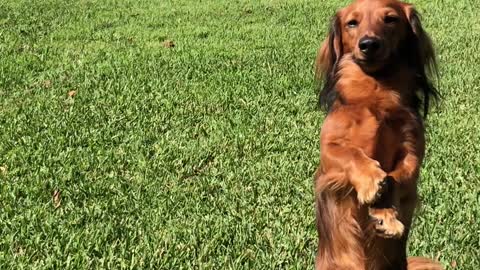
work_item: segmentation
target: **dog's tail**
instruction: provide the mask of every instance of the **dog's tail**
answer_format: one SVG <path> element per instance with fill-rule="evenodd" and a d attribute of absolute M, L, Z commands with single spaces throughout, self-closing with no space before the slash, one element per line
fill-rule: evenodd
<path fill-rule="evenodd" d="M 408 270 L 444 270 L 444 269 L 441 264 L 433 260 L 427 258 L 421 257 L 409 257 L 408 260 Z"/>

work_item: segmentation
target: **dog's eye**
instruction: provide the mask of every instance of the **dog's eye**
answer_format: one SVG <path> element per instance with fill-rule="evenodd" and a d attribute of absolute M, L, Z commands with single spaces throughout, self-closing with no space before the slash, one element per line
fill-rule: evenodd
<path fill-rule="evenodd" d="M 358 26 L 358 21 L 354 19 L 351 20 L 347 22 L 347 27 L 350 28 L 354 28 Z"/>
<path fill-rule="evenodd" d="M 398 17 L 394 16 L 387 16 L 384 18 L 384 22 L 387 24 L 391 24 L 396 23 L 399 19 Z"/>

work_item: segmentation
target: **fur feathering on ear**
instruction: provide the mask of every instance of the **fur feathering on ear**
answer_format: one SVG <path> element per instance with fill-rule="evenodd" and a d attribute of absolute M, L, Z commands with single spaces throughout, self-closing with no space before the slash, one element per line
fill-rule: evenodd
<path fill-rule="evenodd" d="M 323 43 L 317 54 L 315 71 L 315 75 L 318 82 L 318 103 L 320 107 L 329 110 L 334 101 L 336 100 L 337 94 L 334 89 L 336 80 L 335 76 L 337 65 L 343 54 L 342 47 L 342 41 L 340 21 L 339 15 L 337 14 L 332 21 L 327 39 Z M 321 83 L 323 80 L 323 86 Z"/>
<path fill-rule="evenodd" d="M 418 83 L 421 96 L 417 101 L 419 105 L 423 103 L 423 113 L 425 118 L 427 116 L 430 104 L 430 98 L 438 99 L 439 94 L 432 81 L 432 78 L 436 80 L 438 79 L 438 72 L 435 51 L 432 42 L 430 38 L 421 25 L 420 16 L 411 4 L 404 4 L 404 10 L 410 25 L 412 33 L 410 49 L 411 49 L 411 61 L 417 70 L 417 83 Z"/>

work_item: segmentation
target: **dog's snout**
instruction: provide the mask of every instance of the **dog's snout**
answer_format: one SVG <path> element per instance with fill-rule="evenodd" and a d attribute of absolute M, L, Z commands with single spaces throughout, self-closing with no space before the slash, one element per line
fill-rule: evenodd
<path fill-rule="evenodd" d="M 372 55 L 376 53 L 380 48 L 381 44 L 379 39 L 378 38 L 370 37 L 362 37 L 364 38 L 360 39 L 358 46 L 362 53 L 363 53 L 366 55 Z"/>

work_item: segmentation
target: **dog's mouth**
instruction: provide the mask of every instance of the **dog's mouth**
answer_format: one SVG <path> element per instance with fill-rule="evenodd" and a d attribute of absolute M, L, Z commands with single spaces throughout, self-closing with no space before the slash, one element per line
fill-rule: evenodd
<path fill-rule="evenodd" d="M 355 57 L 355 54 L 353 57 L 353 61 L 365 71 L 365 72 L 370 73 L 376 72 L 384 68 L 386 62 L 383 57 L 376 56 L 374 57 Z"/>
<path fill-rule="evenodd" d="M 365 66 L 369 66 L 376 65 L 376 60 L 373 58 L 359 58 L 353 57 L 354 61 L 359 65 Z"/>

